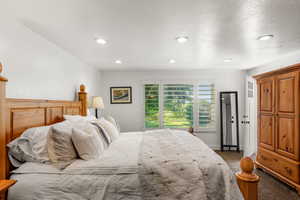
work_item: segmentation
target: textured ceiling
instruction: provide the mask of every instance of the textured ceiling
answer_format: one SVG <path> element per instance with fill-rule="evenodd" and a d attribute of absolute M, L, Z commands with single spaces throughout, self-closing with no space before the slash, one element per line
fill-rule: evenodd
<path fill-rule="evenodd" d="M 1 7 L 7 14 L 26 26 L 36 33 L 59 46 L 89 64 L 104 69 L 112 70 L 116 69 L 127 70 L 177 69 L 226 68 L 247 69 L 272 60 L 281 56 L 300 50 L 300 0 L 294 0 L 28 0 L 24 1 L 16 0 L 1 0 Z M 179 35 L 187 35 L 190 39 L 186 44 L 178 44 L 174 38 Z M 255 38 L 263 34 L 271 34 L 275 36 L 272 40 L 264 41 L 259 41 Z M 108 43 L 104 46 L 97 44 L 94 39 L 99 36 L 106 39 Z M 123 60 L 123 65 L 118 65 L 113 62 L 117 59 Z M 233 62 L 227 63 L 222 62 L 226 58 L 232 58 Z M 170 64 L 169 59 L 176 59 L 176 64 Z"/>

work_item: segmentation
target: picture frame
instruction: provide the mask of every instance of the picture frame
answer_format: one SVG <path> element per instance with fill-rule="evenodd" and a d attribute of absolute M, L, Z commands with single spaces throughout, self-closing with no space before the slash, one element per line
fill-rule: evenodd
<path fill-rule="evenodd" d="M 113 104 L 131 104 L 132 102 L 132 87 L 128 86 L 124 87 L 124 86 L 120 87 L 110 87 L 110 103 Z"/>

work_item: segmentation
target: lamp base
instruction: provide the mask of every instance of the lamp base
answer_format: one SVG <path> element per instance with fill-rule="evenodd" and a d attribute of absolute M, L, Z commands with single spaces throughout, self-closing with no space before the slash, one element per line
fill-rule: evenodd
<path fill-rule="evenodd" d="M 95 116 L 98 120 L 98 110 L 99 109 L 95 108 Z"/>

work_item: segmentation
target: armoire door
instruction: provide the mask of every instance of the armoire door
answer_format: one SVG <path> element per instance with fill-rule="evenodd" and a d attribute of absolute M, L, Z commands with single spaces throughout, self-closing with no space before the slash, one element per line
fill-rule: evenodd
<path fill-rule="evenodd" d="M 261 113 L 259 119 L 260 119 L 258 124 L 259 126 L 259 137 L 258 135 L 259 146 L 264 148 L 267 149 L 274 151 L 275 147 L 274 140 L 274 133 L 275 123 L 273 114 L 265 114 Z"/>
<path fill-rule="evenodd" d="M 275 84 L 274 77 L 268 77 L 270 78 L 266 78 L 259 80 L 258 85 L 258 95 L 259 101 L 258 99 L 259 105 L 258 104 L 259 111 L 258 109 L 259 114 L 258 123 L 258 145 L 261 147 L 274 151 L 275 149 L 275 118 L 274 116 L 275 112 L 274 108 L 275 98 L 274 92 Z"/>
<path fill-rule="evenodd" d="M 299 72 L 292 72 L 276 76 L 276 105 L 276 137 L 275 148 L 278 153 L 284 156 L 291 158 L 295 160 L 299 160 L 299 130 L 298 126 L 299 116 Z"/>
<path fill-rule="evenodd" d="M 266 78 L 259 81 L 259 100 L 260 104 L 259 106 L 260 112 L 269 112 L 273 113 L 274 111 L 274 99 L 275 101 L 274 94 L 274 78 L 272 77 L 268 78 Z"/>

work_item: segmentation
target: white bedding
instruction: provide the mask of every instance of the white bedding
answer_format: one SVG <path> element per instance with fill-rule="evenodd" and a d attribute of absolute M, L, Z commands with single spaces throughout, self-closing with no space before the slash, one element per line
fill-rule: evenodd
<path fill-rule="evenodd" d="M 11 178 L 18 180 L 17 184 L 9 190 L 8 200 L 39 200 L 43 199 L 102 200 L 149 200 L 160 199 L 164 200 L 179 199 L 204 200 L 237 200 L 242 198 L 237 186 L 233 175 L 227 164 L 201 141 L 188 133 L 183 131 L 158 130 L 156 131 L 123 133 L 117 140 L 113 142 L 100 159 L 87 161 L 77 160 L 65 169 L 61 171 L 50 165 L 33 163 L 26 163 L 16 170 L 12 172 Z"/>

